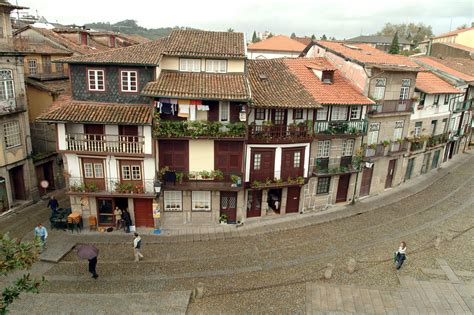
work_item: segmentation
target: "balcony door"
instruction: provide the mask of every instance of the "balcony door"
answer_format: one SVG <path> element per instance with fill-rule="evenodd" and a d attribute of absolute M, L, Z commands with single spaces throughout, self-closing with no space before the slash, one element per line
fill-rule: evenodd
<path fill-rule="evenodd" d="M 215 169 L 220 170 L 224 173 L 226 180 L 230 180 L 230 175 L 235 175 L 240 176 L 242 172 L 243 143 L 235 141 L 215 141 L 214 148 L 215 155 L 214 159 Z"/>
<path fill-rule="evenodd" d="M 87 150 L 91 151 L 100 152 L 105 151 L 104 144 L 104 125 L 92 124 L 85 124 L 84 129 L 86 136 Z"/>
<path fill-rule="evenodd" d="M 295 178 L 300 176 L 304 176 L 304 154 L 305 150 L 304 146 L 299 148 L 287 148 L 282 150 L 282 157 L 281 176 L 284 181 L 289 177 Z"/>
<path fill-rule="evenodd" d="M 143 153 L 142 146 L 139 140 L 138 131 L 138 126 L 124 125 L 119 125 L 119 144 L 121 152 L 130 153 Z"/>
<path fill-rule="evenodd" d="M 187 140 L 181 140 L 171 141 L 167 140 L 165 141 L 159 141 L 159 165 L 160 169 L 168 167 L 170 171 L 176 171 L 188 173 L 189 171 L 189 145 Z"/>
<path fill-rule="evenodd" d="M 349 187 L 350 179 L 351 174 L 346 174 L 344 175 L 340 175 L 339 178 L 338 186 L 336 196 L 336 202 L 346 202 Z"/>
<path fill-rule="evenodd" d="M 104 160 L 100 159 L 86 158 L 82 158 L 82 165 L 83 177 L 86 190 L 92 191 L 96 191 L 105 190 L 105 183 L 104 164 Z"/>
<path fill-rule="evenodd" d="M 250 179 L 252 182 L 256 180 L 261 181 L 265 181 L 267 178 L 272 179 L 274 178 L 274 167 L 275 153 L 275 149 L 252 149 L 251 156 Z"/>
<path fill-rule="evenodd" d="M 273 124 L 277 126 L 286 126 L 287 124 L 287 113 L 286 109 L 272 109 L 271 112 L 271 119 Z"/>

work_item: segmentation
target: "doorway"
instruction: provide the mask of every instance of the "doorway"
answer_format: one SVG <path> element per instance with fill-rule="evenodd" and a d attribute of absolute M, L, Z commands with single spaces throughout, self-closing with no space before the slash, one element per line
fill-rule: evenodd
<path fill-rule="evenodd" d="M 113 209 L 114 211 L 113 199 L 111 198 L 97 198 L 98 223 L 99 225 L 106 226 L 113 226 L 114 224 L 114 218 Z"/>
<path fill-rule="evenodd" d="M 227 217 L 227 223 L 230 223 L 235 224 L 237 220 L 237 214 L 236 216 L 237 206 L 237 192 L 220 192 L 220 215 L 224 215 L 224 213 Z"/>
<path fill-rule="evenodd" d="M 6 182 L 5 178 L 1 177 L 0 178 L 0 213 L 3 212 L 7 211 L 9 208 L 7 192 L 6 187 Z"/>
<path fill-rule="evenodd" d="M 133 199 L 134 205 L 135 226 L 139 227 L 154 227 L 153 208 L 153 199 L 136 198 Z"/>
<path fill-rule="evenodd" d="M 248 190 L 247 203 L 247 218 L 253 217 L 257 217 L 261 216 L 262 196 L 262 191 L 260 190 L 250 190 L 249 192 Z"/>
<path fill-rule="evenodd" d="M 387 174 L 385 185 L 385 189 L 393 187 L 392 186 L 392 184 L 395 171 L 396 164 L 397 160 L 395 159 L 389 161 L 388 169 Z"/>
<path fill-rule="evenodd" d="M 415 158 L 412 158 L 408 160 L 407 168 L 405 176 L 405 181 L 410 179 L 412 175 L 414 164 L 414 162 Z"/>
<path fill-rule="evenodd" d="M 350 174 L 346 174 L 344 175 L 340 175 L 338 185 L 336 197 L 336 203 L 341 202 L 345 202 L 347 199 L 347 195 L 349 187 L 350 178 Z"/>
<path fill-rule="evenodd" d="M 422 168 L 421 169 L 421 174 L 426 174 L 429 168 L 429 164 L 431 156 L 431 153 L 428 153 L 424 155 Z"/>
<path fill-rule="evenodd" d="M 442 150 L 438 150 L 434 152 L 433 161 L 432 159 L 431 169 L 434 169 L 438 167 L 439 158 L 440 156 L 440 151 Z"/>
<path fill-rule="evenodd" d="M 270 189 L 268 192 L 267 201 L 269 209 L 273 210 L 275 213 L 280 214 L 281 205 L 282 189 Z"/>
<path fill-rule="evenodd" d="M 23 165 L 21 165 L 11 169 L 9 172 L 10 175 L 11 187 L 13 191 L 13 198 L 16 200 L 26 200 L 26 193 L 24 180 Z"/>
<path fill-rule="evenodd" d="M 360 193 L 360 197 L 363 197 L 369 195 L 370 193 L 371 182 L 372 178 L 374 165 L 373 164 L 371 168 L 364 168 L 363 170 L 361 182 Z"/>
<path fill-rule="evenodd" d="M 286 212 L 287 213 L 298 213 L 299 209 L 300 189 L 300 187 L 288 187 L 287 195 Z"/>

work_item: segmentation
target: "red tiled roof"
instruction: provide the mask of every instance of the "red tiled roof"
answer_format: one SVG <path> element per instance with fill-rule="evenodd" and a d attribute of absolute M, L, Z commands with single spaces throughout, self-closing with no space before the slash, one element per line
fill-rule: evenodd
<path fill-rule="evenodd" d="M 346 58 L 350 58 L 351 59 L 367 65 L 391 66 L 396 67 L 400 70 L 406 69 L 408 71 L 417 71 L 419 67 L 415 62 L 411 61 L 408 57 L 400 55 L 394 55 L 383 52 L 367 44 L 351 44 L 327 41 L 317 41 L 316 44 Z"/>
<path fill-rule="evenodd" d="M 323 83 L 315 74 L 309 65 L 319 65 L 323 69 L 327 67 L 331 69 L 331 65 L 325 58 L 288 58 L 283 61 L 296 76 L 306 89 L 315 99 L 319 103 L 329 105 L 333 104 L 346 105 L 370 105 L 375 103 L 359 92 L 337 69 L 334 73 L 333 83 L 329 84 Z"/>
<path fill-rule="evenodd" d="M 311 37 L 296 37 L 293 39 L 303 44 L 305 47 L 310 44 L 313 40 L 312 41 Z"/>
<path fill-rule="evenodd" d="M 37 120 L 44 122 L 67 122 L 84 123 L 107 124 L 147 125 L 152 125 L 152 106 L 144 104 L 131 104 L 105 103 L 81 101 L 72 100 L 69 95 L 61 95 L 47 111 L 38 116 Z"/>
<path fill-rule="evenodd" d="M 472 47 L 467 46 L 456 43 L 440 43 L 438 44 L 442 44 L 456 48 L 471 52 L 474 52 L 474 48 Z"/>
<path fill-rule="evenodd" d="M 278 59 L 260 60 L 248 60 L 248 71 L 252 94 L 252 105 L 258 107 L 272 107 L 295 108 L 315 108 L 319 107 L 317 102 L 305 88 L 305 87 L 288 68 L 283 59 L 277 58 Z"/>
<path fill-rule="evenodd" d="M 140 65 L 158 65 L 162 51 L 165 50 L 167 38 L 161 38 L 154 41 L 122 48 L 111 49 L 103 52 L 98 52 L 98 53 L 72 57 L 63 59 L 60 61 L 68 63 L 78 63 L 117 64 Z"/>
<path fill-rule="evenodd" d="M 470 82 L 474 81 L 474 75 L 469 75 L 458 70 L 464 70 L 461 68 L 467 67 L 472 69 L 472 65 L 474 64 L 474 61 L 466 60 L 462 59 L 462 63 L 465 63 L 460 65 L 460 69 L 458 68 L 457 70 L 453 69 L 453 65 L 448 66 L 448 60 L 442 60 L 437 58 L 431 57 L 417 57 L 412 59 L 421 65 L 430 69 L 436 69 L 442 72 L 444 72 L 450 75 L 458 78 L 465 81 Z M 471 69 L 466 69 L 467 72 Z"/>
<path fill-rule="evenodd" d="M 163 54 L 174 56 L 204 57 L 237 58 L 245 58 L 245 50 L 243 33 L 233 32 L 219 32 L 195 30 L 173 30 L 169 36 L 167 47 Z"/>
<path fill-rule="evenodd" d="M 147 83 L 142 92 L 142 94 L 149 96 L 187 99 L 222 100 L 228 100 L 245 101 L 249 99 L 250 95 L 249 89 L 245 74 L 230 73 L 224 74 L 217 73 L 162 71 L 157 81 Z"/>
<path fill-rule="evenodd" d="M 21 52 L 38 54 L 59 55 L 71 55 L 74 53 L 67 49 L 56 46 L 50 42 L 46 41 L 41 43 L 33 42 L 26 38 L 14 37 L 14 41 L 15 49 Z"/>
<path fill-rule="evenodd" d="M 298 41 L 283 35 L 276 35 L 259 42 L 253 43 L 248 46 L 247 50 L 257 50 L 274 51 L 297 52 L 302 52 L 305 48 L 307 46 Z"/>
<path fill-rule="evenodd" d="M 461 33 L 468 31 L 474 30 L 474 27 L 470 27 L 472 28 L 467 28 L 456 30 L 449 32 L 441 34 L 435 37 L 432 38 L 434 39 L 446 37 L 452 36 Z"/>
<path fill-rule="evenodd" d="M 418 73 L 416 80 L 416 89 L 420 90 L 425 93 L 430 94 L 456 94 L 463 92 L 455 88 L 451 85 L 434 74 L 428 71 L 423 71 Z"/>

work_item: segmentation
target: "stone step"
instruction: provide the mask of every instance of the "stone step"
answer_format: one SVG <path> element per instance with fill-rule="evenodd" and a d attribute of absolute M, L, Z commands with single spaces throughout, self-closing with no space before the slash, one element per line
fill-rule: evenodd
<path fill-rule="evenodd" d="M 17 300 L 10 306 L 10 314 L 185 314 L 187 309 L 190 297 L 191 291 L 171 291 L 169 292 L 141 293 L 117 294 L 57 294 L 53 293 L 25 294 L 21 295 L 21 299 Z"/>

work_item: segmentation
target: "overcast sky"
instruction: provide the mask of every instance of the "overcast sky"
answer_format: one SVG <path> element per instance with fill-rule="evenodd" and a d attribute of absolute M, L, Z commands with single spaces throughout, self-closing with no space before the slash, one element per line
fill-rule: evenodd
<path fill-rule="evenodd" d="M 149 28 L 176 26 L 187 26 L 210 30 L 224 30 L 231 28 L 251 35 L 254 30 L 261 31 L 268 30 L 275 34 L 283 34 L 290 35 L 293 31 L 299 36 L 315 34 L 318 38 L 323 34 L 341 39 L 353 37 L 362 34 L 370 34 L 380 30 L 385 23 L 421 22 L 432 26 L 435 34 L 446 32 L 463 24 L 470 24 L 474 19 L 474 0 L 399 0 L 395 1 L 379 0 L 329 0 L 325 1 L 311 0 L 273 0 L 240 0 L 236 1 L 206 0 L 185 1 L 181 0 L 136 0 L 132 1 L 114 0 L 84 0 L 78 1 L 56 0 L 17 0 L 19 5 L 30 7 L 30 13 L 44 16 L 47 20 L 64 24 L 81 24 L 93 22 L 115 22 L 127 19 L 137 20 L 139 25 Z M 9 0 L 14 4 L 16 0 Z"/>

